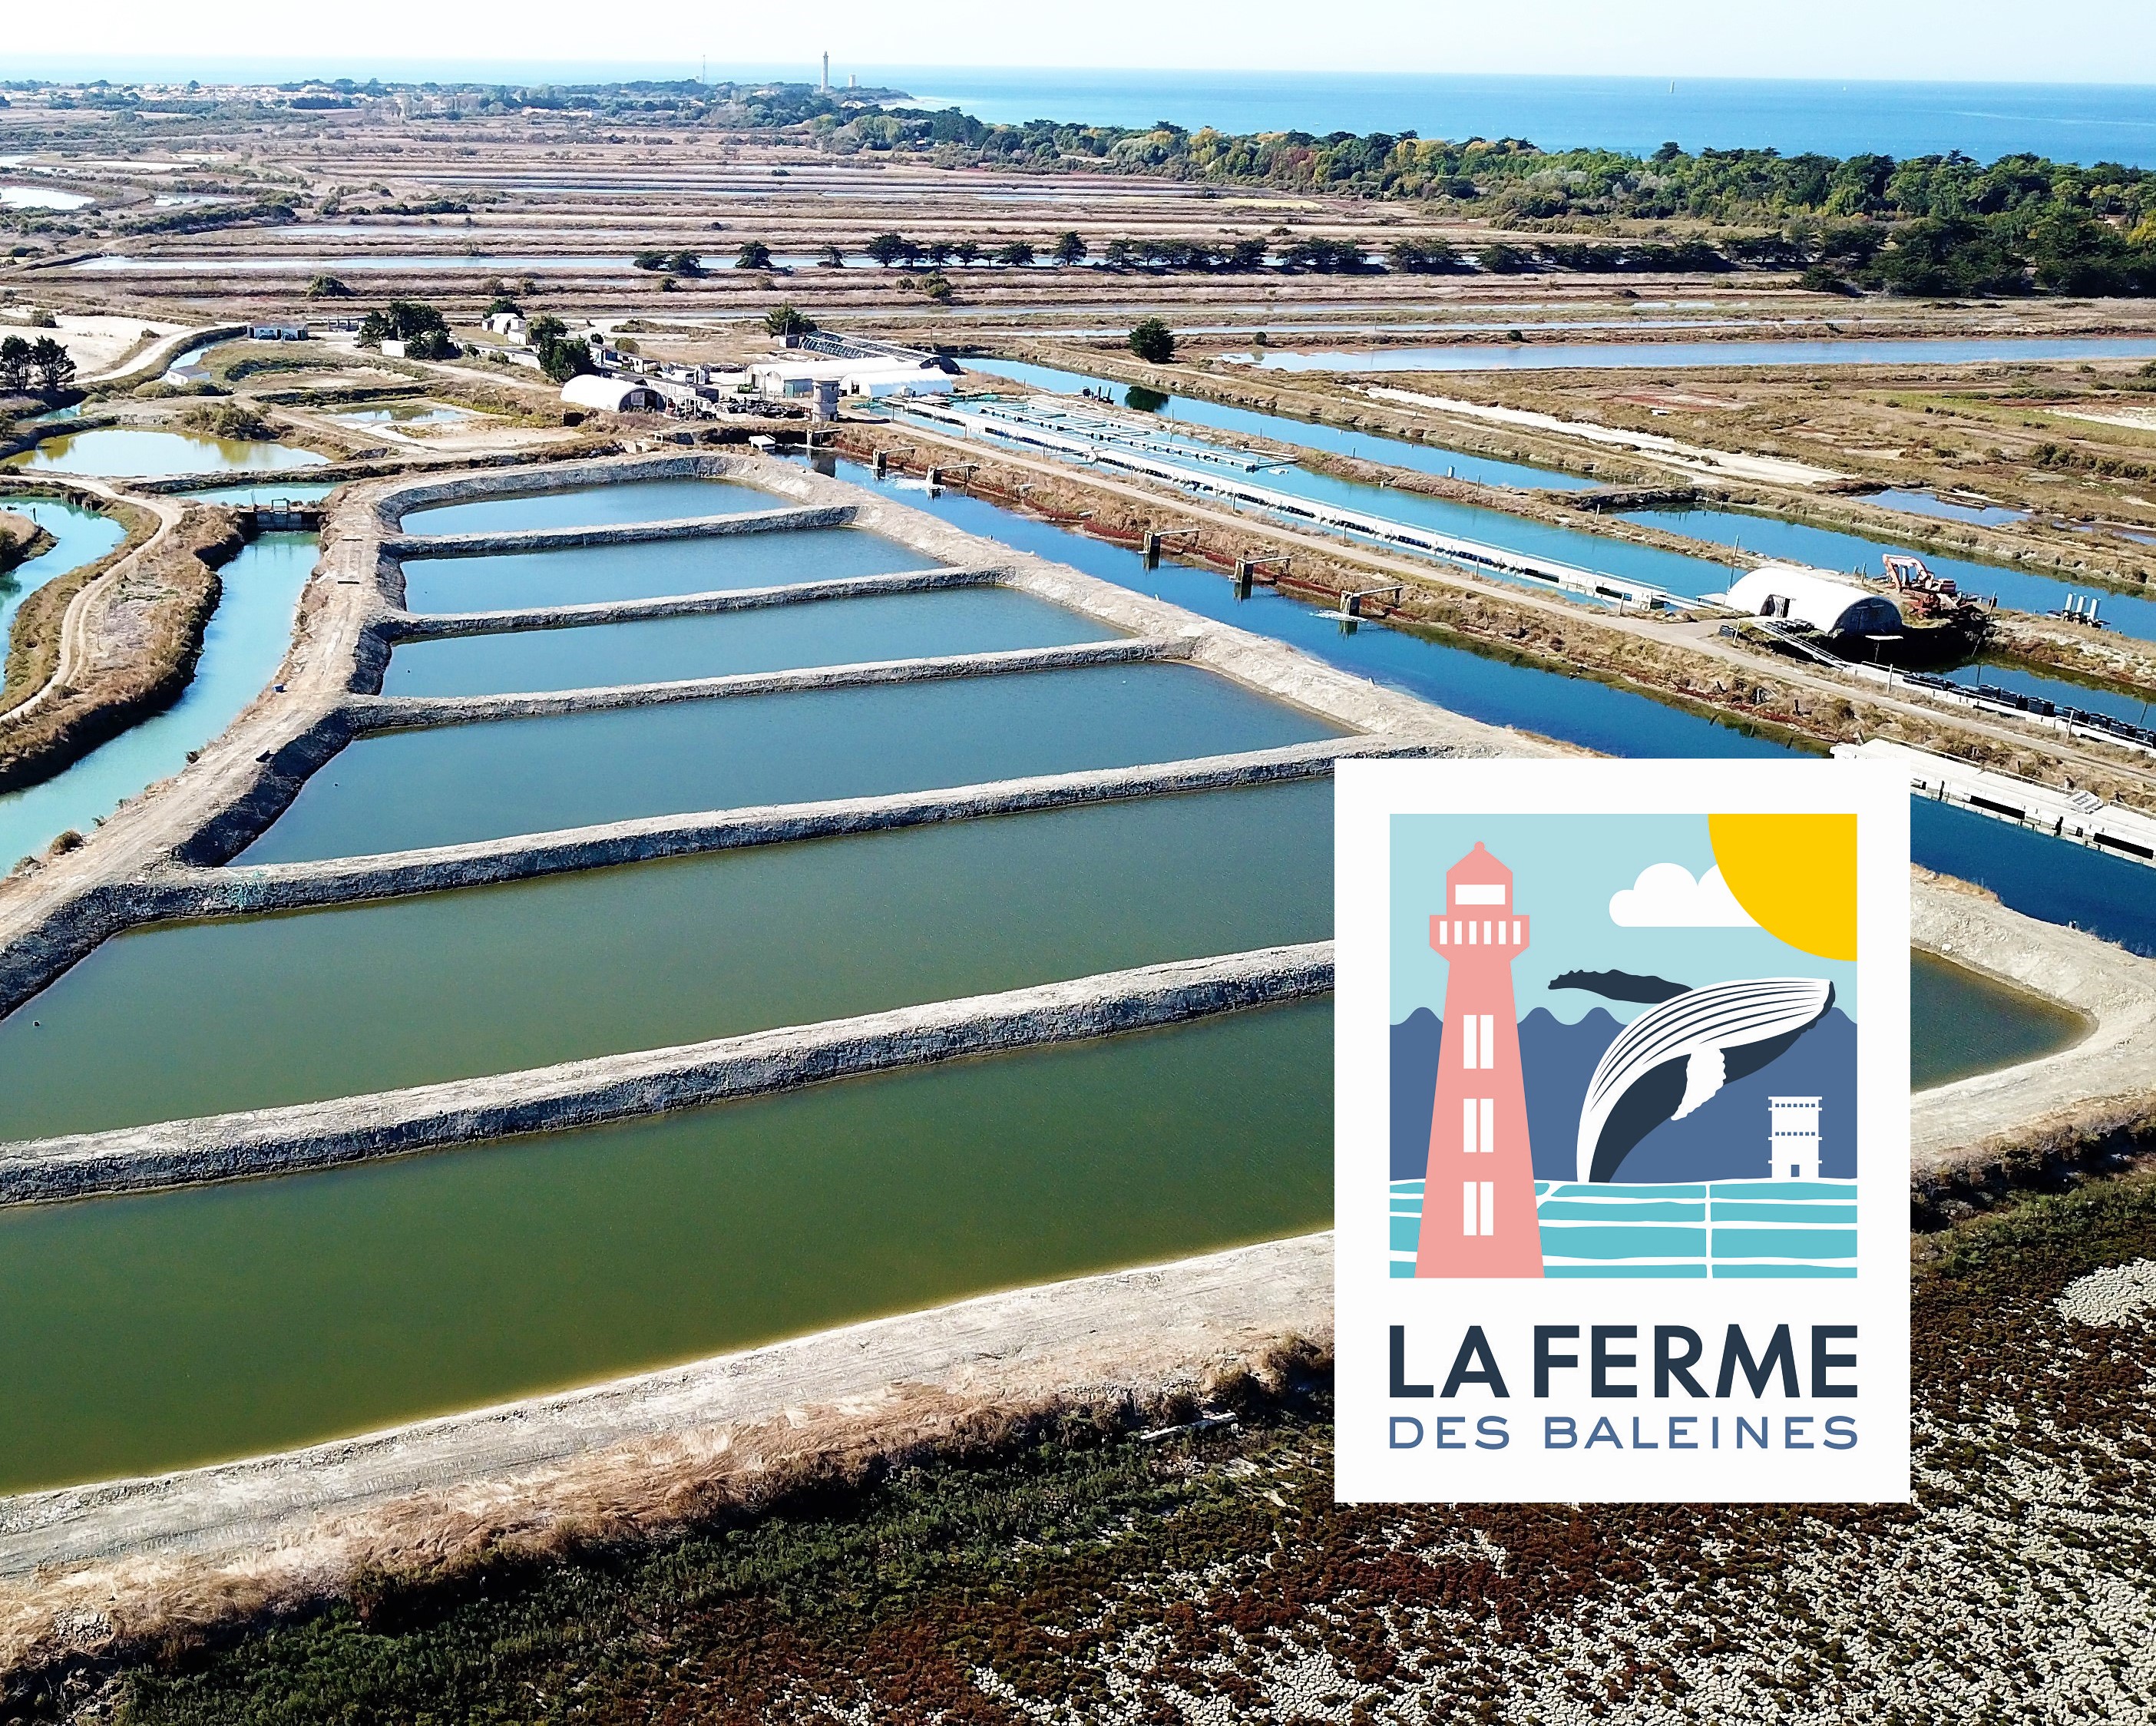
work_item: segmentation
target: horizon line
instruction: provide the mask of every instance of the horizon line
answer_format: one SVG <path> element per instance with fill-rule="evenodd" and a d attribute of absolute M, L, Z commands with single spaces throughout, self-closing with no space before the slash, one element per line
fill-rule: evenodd
<path fill-rule="evenodd" d="M 794 81 L 816 85 L 821 80 L 820 61 L 752 62 L 713 67 L 701 56 L 653 58 L 421 56 L 367 54 L 366 65 L 401 69 L 396 72 L 302 71 L 336 58 L 329 55 L 262 55 L 243 53 L 148 54 L 131 57 L 131 66 L 160 71 L 90 72 L 69 53 L 11 55 L 8 83 L 38 82 L 82 85 L 166 80 L 158 74 L 217 62 L 320 81 L 439 82 L 444 74 L 474 75 L 489 68 L 530 68 L 533 73 L 581 73 L 576 82 L 668 81 L 696 84 Z M 1102 77 L 1127 81 L 1152 78 L 1359 79 L 1377 81 L 1514 80 L 1581 84 L 1919 86 L 1943 90 L 2156 90 L 2156 80 L 2130 79 L 2024 80 L 1887 75 L 1791 76 L 1730 72 L 1594 73 L 1510 70 L 1378 70 L 1355 68 L 1195 66 L 1140 69 L 983 61 L 907 64 L 876 61 L 842 69 L 860 79 L 923 73 L 956 74 L 1015 73 L 1064 78 Z M 525 82 L 522 75 L 495 70 L 482 81 Z M 252 81 L 246 77 L 196 80 L 216 85 Z M 403 73 L 431 68 L 430 77 L 403 76 Z"/>

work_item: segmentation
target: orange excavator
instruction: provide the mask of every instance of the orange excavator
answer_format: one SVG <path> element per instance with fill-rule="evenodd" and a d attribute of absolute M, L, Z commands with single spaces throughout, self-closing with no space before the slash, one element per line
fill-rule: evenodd
<path fill-rule="evenodd" d="M 1933 618 L 1956 609 L 1959 593 L 1955 580 L 1934 574 L 1920 558 L 1912 555 L 1887 553 L 1881 557 L 1887 574 L 1895 588 L 1897 599 L 1912 614 L 1920 618 Z"/>

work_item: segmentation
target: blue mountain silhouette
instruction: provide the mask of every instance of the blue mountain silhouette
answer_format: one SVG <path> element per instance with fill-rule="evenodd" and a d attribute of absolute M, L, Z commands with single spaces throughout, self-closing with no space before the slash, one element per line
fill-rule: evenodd
<path fill-rule="evenodd" d="M 1731 1084 L 1687 1119 L 1662 1122 L 1642 1140 L 1617 1172 L 1625 1183 L 1685 1182 L 1763 1177 L 1768 1172 L 1768 1097 L 1778 1094 L 1821 1097 L 1821 1175 L 1847 1179 L 1856 1175 L 1856 1025 L 1837 1007 L 1767 1066 Z M 1536 1174 L 1540 1179 L 1575 1180 L 1575 1143 L 1578 1115 L 1595 1066 L 1622 1026 L 1599 1006 L 1570 1025 L 1539 1006 L 1519 1023 L 1520 1043 Z M 1442 1021 L 1426 1008 L 1390 1028 L 1391 1179 L 1419 1179 L 1426 1171 L 1433 1095 L 1443 1036 Z"/>

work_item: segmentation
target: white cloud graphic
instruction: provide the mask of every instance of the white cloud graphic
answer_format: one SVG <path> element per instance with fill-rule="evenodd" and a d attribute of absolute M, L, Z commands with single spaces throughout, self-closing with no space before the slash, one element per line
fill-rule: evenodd
<path fill-rule="evenodd" d="M 1614 894 L 1609 904 L 1610 918 L 1616 925 L 1630 927 L 1756 927 L 1754 921 L 1734 898 L 1716 866 L 1696 881 L 1688 870 L 1679 864 L 1666 862 L 1650 865 L 1640 873 L 1633 886 Z"/>

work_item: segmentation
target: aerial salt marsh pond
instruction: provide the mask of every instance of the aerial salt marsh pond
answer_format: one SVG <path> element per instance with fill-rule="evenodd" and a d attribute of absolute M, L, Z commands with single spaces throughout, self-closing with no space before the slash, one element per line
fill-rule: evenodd
<path fill-rule="evenodd" d="M 0 1492 L 151 1472 L 278 1448 L 629 1372 L 996 1289 L 1170 1258 L 1326 1227 L 1331 1216 L 1331 1009 L 1323 1001 L 1227 1016 L 1163 1031 L 860 1079 L 720 1107 L 333 1172 L 0 1214 Z"/>
<path fill-rule="evenodd" d="M 219 471 L 289 470 L 326 465 L 327 458 L 315 451 L 273 442 L 239 440 L 179 431 L 115 426 L 95 428 L 46 439 L 28 451 L 0 463 L 0 471 L 10 468 L 27 473 L 47 470 L 107 478 L 159 477 Z"/>
<path fill-rule="evenodd" d="M 0 1213 L 0 1491 L 184 1466 L 450 1411 L 981 1292 L 1322 1227 L 1329 1220 L 1329 1004 L 1320 1000 L 1140 1035 L 848 1081 L 718 1108 L 284 1179 Z M 1323 778 L 774 845 L 306 912 L 146 928 L 111 940 L 0 1023 L 0 1134 L 12 1139 L 362 1093 L 1325 936 L 1331 928 L 1330 784 Z M 1190 665 L 1135 664 L 463 724 L 362 737 L 324 766 L 243 861 L 359 854 L 649 814 L 807 799 L 1276 746 L 1335 734 L 1324 722 Z M 1111 636 L 1109 627 L 1002 588 L 957 588 L 681 619 L 403 644 L 390 662 L 390 695 L 538 689 Z M 1356 672 L 1557 734 L 1583 728 L 1622 753 L 1782 754 L 1784 745 L 1620 690 L 1370 626 L 1348 635 L 1306 604 L 1137 557 L 963 498 L 906 498 L 963 526 L 1302 645 Z M 775 547 L 783 562 L 742 586 L 911 564 L 892 542 L 839 530 L 414 563 L 460 610 L 558 603 L 512 579 L 490 604 L 467 597 L 516 564 L 573 591 L 618 551 L 657 553 L 638 575 L 652 594 L 715 588 Z M 1948 1030 L 1919 1085 L 2071 1041 L 2079 1023 L 1951 967 L 1917 966 L 1914 1010 Z M 712 481 L 689 481 L 694 506 L 651 499 L 626 517 L 712 512 Z"/>
<path fill-rule="evenodd" d="M 690 477 L 652 479 L 537 493 L 506 494 L 472 501 L 422 506 L 406 511 L 401 524 L 403 532 L 418 535 L 456 535 L 641 524 L 661 521 L 739 513 L 785 506 L 785 500 L 749 486 L 725 480 Z"/>
<path fill-rule="evenodd" d="M 0 1024 L 0 1138 L 14 1139 L 346 1095 L 834 1018 L 1172 960 L 1328 937 L 1331 927 L 1331 783 L 1320 779 L 942 824 L 587 871 L 337 908 L 149 928 L 110 940 Z M 1229 863 L 1265 883 L 1255 892 L 1223 881 Z"/>
<path fill-rule="evenodd" d="M 916 570 L 934 567 L 934 561 L 891 539 L 861 529 L 841 527 L 667 541 L 646 541 L 471 557 L 405 557 L 406 609 L 427 614 L 617 602 Z"/>
<path fill-rule="evenodd" d="M 1333 665 L 1492 724 L 1510 726 L 1617 756 L 1656 758 L 1753 756 L 1789 759 L 1814 752 L 1736 722 L 1654 699 L 1641 692 L 1404 629 L 1372 624 L 1343 627 L 1333 613 L 1260 587 L 1244 598 L 1216 573 L 1166 559 L 1152 570 L 1134 553 L 957 492 L 912 492 L 906 501 L 958 527 L 1080 568 L 1092 576 L 1291 645 Z M 1922 865 L 1991 888 L 2009 907 L 2046 921 L 2076 926 L 2143 954 L 2156 954 L 2156 911 L 2144 866 L 1922 799 L 1912 803 L 1912 855 Z M 865 465 L 819 456 L 819 466 L 863 486 L 875 484 Z"/>
<path fill-rule="evenodd" d="M 324 765 L 240 861 L 280 862 L 395 851 L 668 814 L 886 794 L 1281 747 L 1340 735 L 1339 728 L 1202 670 L 1173 663 L 1140 663 L 650 705 L 397 732 L 359 738 Z"/>
<path fill-rule="evenodd" d="M 2070 1046 L 2087 1034 L 2089 1024 L 2080 1014 L 1919 950 L 1912 953 L 1911 1067 L 1912 1089 L 1922 1090 L 2016 1064 Z"/>
<path fill-rule="evenodd" d="M 447 696 L 536 691 L 680 680 L 839 664 L 999 651 L 1111 639 L 1122 632 L 1025 593 L 984 586 L 877 596 L 723 613 L 407 642 L 393 651 L 382 691 L 389 696 Z"/>

